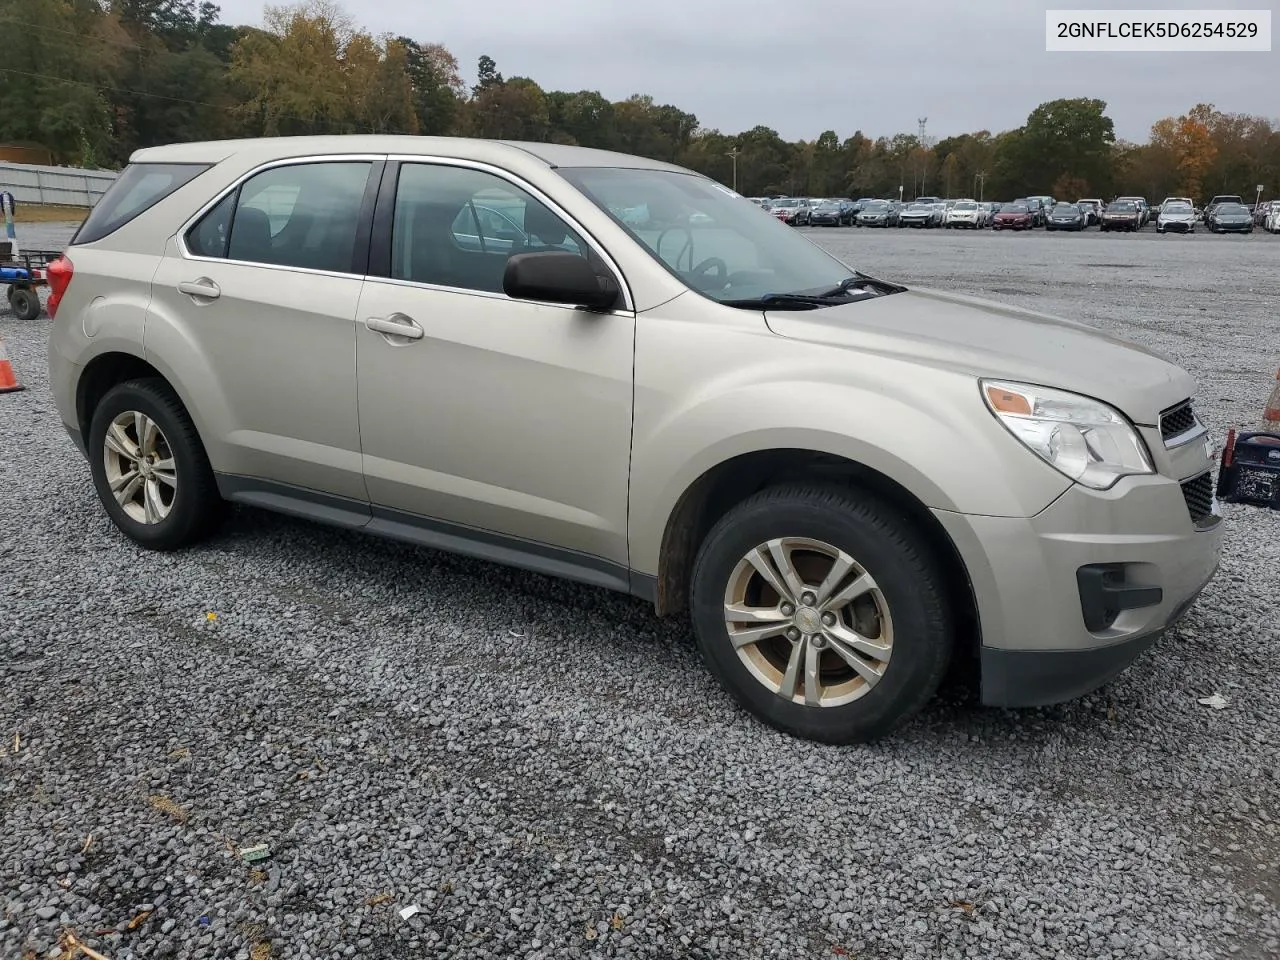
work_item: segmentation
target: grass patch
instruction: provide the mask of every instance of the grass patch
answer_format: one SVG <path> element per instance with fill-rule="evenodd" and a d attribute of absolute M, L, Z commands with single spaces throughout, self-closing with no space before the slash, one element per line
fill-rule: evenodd
<path fill-rule="evenodd" d="M 80 223 L 88 216 L 88 208 L 75 206 L 53 205 L 17 204 L 14 218 L 16 224 L 31 223 L 71 222 Z"/>

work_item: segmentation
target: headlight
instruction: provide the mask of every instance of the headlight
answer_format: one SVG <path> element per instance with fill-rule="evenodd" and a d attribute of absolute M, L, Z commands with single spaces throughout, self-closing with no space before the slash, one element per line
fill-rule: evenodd
<path fill-rule="evenodd" d="M 1033 452 L 1069 478 L 1095 490 L 1107 490 L 1124 476 L 1155 473 L 1145 443 L 1125 417 L 1112 407 L 1092 399 L 1064 391 L 1017 383 L 983 380 L 981 384 L 984 398 L 990 410 L 1014 436 Z"/>

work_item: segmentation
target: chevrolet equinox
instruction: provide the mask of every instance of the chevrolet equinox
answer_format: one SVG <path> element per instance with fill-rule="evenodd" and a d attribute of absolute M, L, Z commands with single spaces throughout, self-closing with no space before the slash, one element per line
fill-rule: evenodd
<path fill-rule="evenodd" d="M 884 736 L 931 699 L 952 660 L 976 663 L 985 704 L 1029 707 L 1077 697 L 1111 679 L 1185 612 L 1216 570 L 1223 533 L 1213 489 L 1214 449 L 1193 408 L 1190 375 L 1148 351 L 1072 322 L 951 293 L 909 288 L 859 273 L 719 183 L 679 167 L 619 154 L 559 145 L 452 139 L 352 136 L 191 143 L 139 150 L 51 269 L 49 369 L 58 409 L 114 525 L 142 547 L 168 551 L 211 531 L 228 500 L 624 591 L 653 603 L 659 616 L 688 612 L 707 666 L 746 710 L 783 731 L 833 743 Z"/>

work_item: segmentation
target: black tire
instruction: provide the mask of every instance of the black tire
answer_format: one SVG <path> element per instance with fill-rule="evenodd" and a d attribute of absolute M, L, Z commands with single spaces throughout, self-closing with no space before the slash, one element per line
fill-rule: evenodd
<path fill-rule="evenodd" d="M 34 288 L 15 287 L 11 286 L 8 294 L 10 306 L 18 320 L 29 321 L 37 319 L 41 315 L 42 308 L 38 293 Z"/>
<path fill-rule="evenodd" d="M 211 532 L 222 515 L 224 507 L 204 447 L 185 408 L 167 383 L 157 378 L 129 380 L 108 390 L 92 413 L 87 445 L 90 467 L 95 487 L 107 513 L 117 528 L 137 544 L 147 549 L 162 551 L 173 550 L 198 541 Z M 167 442 L 173 458 L 177 483 L 169 514 L 159 522 L 147 524 L 130 517 L 116 500 L 108 483 L 103 455 L 105 435 L 114 417 L 129 410 L 139 411 L 154 420 Z"/>
<path fill-rule="evenodd" d="M 956 629 L 942 570 L 927 538 L 905 513 L 876 497 L 849 488 L 786 485 L 757 493 L 730 510 L 709 533 L 698 552 L 691 585 L 691 609 L 700 652 L 712 673 L 742 706 L 766 723 L 795 736 L 833 744 L 868 742 L 890 733 L 918 711 L 934 696 L 951 660 Z M 829 544 L 849 554 L 871 575 L 883 595 L 893 622 L 892 656 L 880 680 L 859 698 L 836 707 L 804 706 L 779 695 L 754 677 L 732 646 L 724 618 L 724 595 L 735 566 L 756 546 L 777 537 L 809 537 Z"/>

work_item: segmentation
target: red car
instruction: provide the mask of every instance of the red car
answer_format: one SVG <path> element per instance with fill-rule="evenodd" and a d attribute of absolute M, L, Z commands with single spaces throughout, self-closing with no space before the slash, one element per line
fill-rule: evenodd
<path fill-rule="evenodd" d="M 1011 204 L 1001 208 L 994 218 L 992 224 L 992 230 L 1010 229 L 1019 230 L 1034 228 L 1034 215 L 1029 206 L 1022 204 Z"/>

